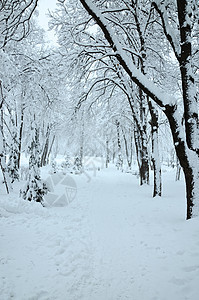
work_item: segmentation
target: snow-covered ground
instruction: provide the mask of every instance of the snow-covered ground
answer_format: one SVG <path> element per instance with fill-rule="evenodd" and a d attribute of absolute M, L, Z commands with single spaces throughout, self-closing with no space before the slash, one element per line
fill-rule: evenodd
<path fill-rule="evenodd" d="M 97 171 L 94 177 L 90 170 L 90 181 L 86 175 L 70 175 L 77 187 L 77 195 L 69 205 L 61 207 L 50 206 L 43 208 L 39 203 L 27 203 L 23 200 L 19 200 L 16 191 L 20 184 L 16 184 L 14 191 L 10 196 L 4 194 L 0 196 L 0 300 L 98 300 L 195 300 L 199 300 L 199 217 L 185 222 L 185 201 L 183 181 L 175 182 L 175 172 L 167 170 L 163 175 L 164 183 L 163 198 L 152 199 L 152 186 L 139 187 L 138 180 L 134 175 L 118 172 L 113 168 Z"/>

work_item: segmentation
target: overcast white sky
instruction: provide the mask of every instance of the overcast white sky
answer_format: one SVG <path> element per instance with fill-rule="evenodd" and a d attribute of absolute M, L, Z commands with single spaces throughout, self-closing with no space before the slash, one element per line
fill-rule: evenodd
<path fill-rule="evenodd" d="M 46 30 L 47 32 L 47 38 L 52 41 L 53 44 L 56 40 L 54 36 L 53 32 L 49 31 L 47 31 L 48 29 L 48 18 L 47 16 L 48 10 L 53 11 L 56 7 L 57 0 L 39 0 L 37 10 L 38 8 L 39 14 L 38 21 L 40 26 Z"/>

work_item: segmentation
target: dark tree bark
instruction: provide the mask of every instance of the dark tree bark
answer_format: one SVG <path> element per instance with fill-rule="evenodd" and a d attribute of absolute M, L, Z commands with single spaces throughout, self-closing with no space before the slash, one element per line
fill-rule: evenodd
<path fill-rule="evenodd" d="M 21 154 L 22 144 L 23 128 L 24 124 L 24 109 L 22 106 L 21 113 L 21 117 L 20 124 L 19 135 L 18 144 L 19 142 L 18 151 L 18 170 L 20 167 Z"/>
<path fill-rule="evenodd" d="M 49 147 L 50 130 L 50 128 L 48 125 L 46 133 L 44 146 L 42 152 L 40 165 L 42 166 L 40 167 L 45 166 L 47 165 L 47 159 Z"/>
<path fill-rule="evenodd" d="M 189 149 L 195 150 L 199 153 L 199 149 L 197 149 L 195 138 L 195 133 L 198 132 L 199 127 L 198 112 L 198 108 L 195 84 L 194 76 L 192 70 L 193 66 L 192 65 L 192 43 L 191 45 L 192 36 L 191 21 L 192 13 L 190 9 L 191 4 L 189 0 L 177 0 L 178 14 L 179 23 L 180 27 L 180 33 L 181 41 L 180 45 L 181 47 L 181 51 L 179 60 L 180 66 L 183 97 L 184 107 L 184 115 L 186 135 L 186 139 Z"/>
<path fill-rule="evenodd" d="M 121 169 L 123 165 L 122 150 L 121 145 L 120 130 L 120 124 L 118 120 L 116 120 L 117 137 L 117 139 L 118 153 L 117 164 L 117 168 L 120 169 Z"/>
<path fill-rule="evenodd" d="M 10 185 L 9 179 L 7 175 L 6 164 L 6 144 L 3 129 L 3 111 L 4 97 L 3 92 L 2 83 L 0 80 L 0 166 L 2 173 L 6 190 L 9 195 Z"/>
<path fill-rule="evenodd" d="M 134 133 L 134 138 L 137 156 L 138 165 L 140 178 L 140 185 L 147 184 L 149 184 L 149 165 L 148 154 L 148 150 L 145 142 L 145 138 L 143 136 L 143 132 L 138 132 L 137 128 L 135 126 Z"/>
<path fill-rule="evenodd" d="M 49 162 L 49 158 L 52 151 L 53 146 L 55 141 L 55 135 L 53 135 L 53 137 L 48 151 L 47 158 L 47 165 Z"/>
<path fill-rule="evenodd" d="M 106 163 L 105 164 L 107 169 L 108 167 L 108 165 L 110 161 L 110 159 L 109 154 L 110 156 L 109 151 L 109 142 L 107 137 L 106 140 Z"/>
<path fill-rule="evenodd" d="M 151 127 L 152 147 L 152 160 L 154 175 L 154 182 L 153 197 L 162 195 L 162 188 L 161 171 L 161 167 L 159 155 L 159 149 L 158 140 L 159 142 L 158 134 L 158 130 L 159 126 L 158 121 L 158 111 L 155 109 L 150 100 L 148 101 L 151 117 L 151 121 L 150 123 Z"/>
<path fill-rule="evenodd" d="M 181 167 L 178 159 L 177 157 L 176 168 L 176 181 L 179 181 L 180 179 Z"/>
<path fill-rule="evenodd" d="M 130 154 L 129 151 L 128 144 L 126 136 L 124 131 L 123 128 L 121 128 L 124 141 L 125 149 L 126 157 L 129 170 L 130 168 L 131 170 L 132 158 L 132 138 L 131 136 L 130 143 Z"/>
<path fill-rule="evenodd" d="M 26 37 L 29 32 L 30 27 L 29 23 L 32 16 L 37 6 L 38 0 L 23 1 L 19 1 L 7 0 L 5 1 L 1 1 L 0 4 L 1 26 L 0 31 L 1 39 L 0 44 L 0 48 L 3 48 L 8 42 L 12 40 L 16 41 L 20 41 L 25 37 Z"/>
<path fill-rule="evenodd" d="M 187 208 L 187 219 L 189 219 L 194 215 L 198 214 L 198 210 L 197 209 L 195 213 L 193 213 L 193 209 L 195 201 L 197 201 L 197 186 L 199 182 L 198 174 L 198 170 L 194 168 L 193 163 L 193 156 L 190 157 L 190 152 L 185 142 L 181 137 L 179 131 L 179 125 L 177 122 L 176 118 L 174 117 L 176 112 L 176 107 L 174 106 L 167 106 L 165 112 L 169 121 L 170 126 L 177 156 L 184 173 L 185 177 L 186 190 Z M 193 153 L 195 157 L 196 163 L 196 168 L 198 168 L 197 163 L 199 159 L 198 155 Z"/>

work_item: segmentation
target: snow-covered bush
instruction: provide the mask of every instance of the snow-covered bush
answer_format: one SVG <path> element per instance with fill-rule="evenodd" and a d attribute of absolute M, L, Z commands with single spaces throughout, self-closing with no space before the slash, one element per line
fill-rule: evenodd
<path fill-rule="evenodd" d="M 18 150 L 16 146 L 16 143 L 13 141 L 10 148 L 9 157 L 7 166 L 7 170 L 12 184 L 15 180 L 19 180 L 18 163 Z"/>
<path fill-rule="evenodd" d="M 33 201 L 42 203 L 44 195 L 47 194 L 48 190 L 47 186 L 41 179 L 41 177 L 32 173 L 29 177 L 28 181 L 25 186 L 23 190 L 20 192 L 21 196 L 24 200 Z"/>
<path fill-rule="evenodd" d="M 82 170 L 82 166 L 83 168 L 82 163 L 78 155 L 77 155 L 74 160 L 74 164 L 73 169 L 75 172 L 81 172 Z"/>
<path fill-rule="evenodd" d="M 39 141 L 39 133 L 37 128 L 36 127 L 31 131 L 33 131 L 32 140 L 31 144 L 29 148 L 30 157 L 29 160 L 29 170 L 28 179 L 26 184 L 23 190 L 20 191 L 20 195 L 24 200 L 40 202 L 41 203 L 43 202 L 43 198 L 44 196 L 48 191 L 47 185 L 41 180 L 40 171 L 40 167 L 39 169 L 40 164 L 40 160 Z"/>

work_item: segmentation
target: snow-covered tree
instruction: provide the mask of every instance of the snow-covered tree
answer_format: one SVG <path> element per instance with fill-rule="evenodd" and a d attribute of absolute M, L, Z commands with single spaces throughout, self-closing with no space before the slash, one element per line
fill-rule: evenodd
<path fill-rule="evenodd" d="M 24 200 L 33 201 L 43 203 L 43 198 L 46 193 L 47 193 L 48 189 L 45 183 L 41 180 L 40 171 L 40 156 L 39 135 L 39 131 L 35 123 L 32 124 L 31 135 L 31 143 L 29 147 L 29 171 L 27 183 L 21 192 L 21 195 Z"/>
<path fill-rule="evenodd" d="M 19 151 L 18 147 L 17 136 L 16 132 L 13 132 L 12 139 L 9 151 L 9 156 L 7 166 L 7 170 L 12 184 L 15 180 L 19 180 L 19 172 L 18 165 Z"/>
<path fill-rule="evenodd" d="M 29 23 L 33 13 L 35 10 L 37 6 L 38 0 L 32 0 L 28 1 L 20 0 L 16 1 L 10 0 L 5 0 L 0 2 L 0 48 L 5 46 L 9 41 L 20 41 L 26 36 L 29 31 Z"/>
<path fill-rule="evenodd" d="M 136 1 L 124 0 L 119 2 L 107 1 L 94 3 L 92 0 L 80 0 L 83 6 L 92 17 L 101 29 L 118 62 L 134 83 L 157 104 L 161 107 L 168 119 L 173 138 L 174 146 L 185 176 L 187 197 L 187 219 L 199 214 L 198 191 L 197 187 L 199 182 L 198 173 L 198 164 L 195 163 L 199 161 L 198 133 L 199 129 L 197 97 L 197 87 L 196 80 L 198 66 L 194 63 L 198 54 L 196 41 L 198 36 L 198 2 L 186 0 L 168 1 L 164 2 L 160 1 L 147 1 L 149 5 L 145 6 L 146 15 L 143 19 L 143 23 L 142 30 L 150 29 L 150 24 L 155 23 L 155 18 L 159 19 L 156 23 L 162 34 L 164 44 L 159 45 L 163 48 L 166 44 L 169 52 L 174 54 L 169 61 L 175 60 L 175 66 L 180 76 L 176 80 L 175 85 L 181 84 L 182 96 L 177 95 L 177 97 L 170 92 L 167 86 L 158 87 L 154 82 L 150 76 L 150 72 L 143 73 L 137 69 L 133 59 L 133 53 L 127 49 L 125 44 L 119 33 L 122 29 L 123 35 L 127 36 L 127 26 L 121 20 L 125 14 L 135 13 L 135 6 L 139 8 L 143 7 L 144 1 Z M 148 31 L 150 36 L 151 43 L 154 44 L 157 40 L 155 32 Z M 165 63 L 165 67 L 171 63 L 167 60 Z M 134 30 L 130 28 L 130 33 Z M 141 52 L 136 55 L 141 55 Z"/>
<path fill-rule="evenodd" d="M 140 184 L 149 183 L 149 149 L 147 143 L 147 123 L 148 119 L 147 114 L 149 110 L 152 115 L 156 111 L 149 100 L 140 88 L 135 87 L 118 64 L 117 60 L 110 49 L 102 35 L 96 28 L 92 31 L 93 24 L 91 19 L 87 19 L 84 12 L 82 12 L 81 7 L 75 4 L 70 6 L 69 13 L 66 13 L 68 6 L 68 1 L 63 2 L 59 4 L 59 7 L 52 17 L 51 25 L 57 29 L 58 37 L 63 57 L 66 56 L 65 52 L 67 48 L 67 60 L 66 65 L 69 66 L 69 61 L 72 61 L 71 65 L 74 73 L 76 69 L 77 76 L 86 81 L 85 85 L 87 85 L 88 89 L 80 100 L 80 103 L 90 100 L 91 105 L 98 102 L 99 98 L 103 99 L 101 106 L 106 99 L 113 99 L 117 92 L 120 98 L 124 98 L 121 93 L 125 95 L 130 106 L 133 120 L 136 128 L 135 140 L 137 151 L 137 158 L 139 167 L 140 179 Z M 146 54 L 144 54 L 144 37 L 140 29 L 142 20 L 137 11 L 134 17 L 138 34 L 134 34 L 130 36 L 125 40 L 124 35 L 120 35 L 121 39 L 126 43 L 133 47 L 133 41 L 136 41 L 136 47 L 132 50 L 135 54 L 142 50 L 142 55 L 134 55 L 134 60 L 137 66 L 144 73 L 146 62 Z M 154 170 L 154 196 L 161 193 L 160 162 L 156 163 L 158 156 L 153 155 L 153 161 L 155 165 Z M 155 146 L 158 146 L 158 142 L 154 142 L 152 150 L 157 153 Z M 152 127 L 152 133 L 155 127 L 158 132 L 158 121 Z M 158 134 L 152 134 L 153 140 L 158 138 Z M 151 122 L 156 120 L 155 116 L 151 116 Z M 148 108 L 149 101 L 151 109 Z M 159 115 L 156 113 L 156 117 Z"/>

